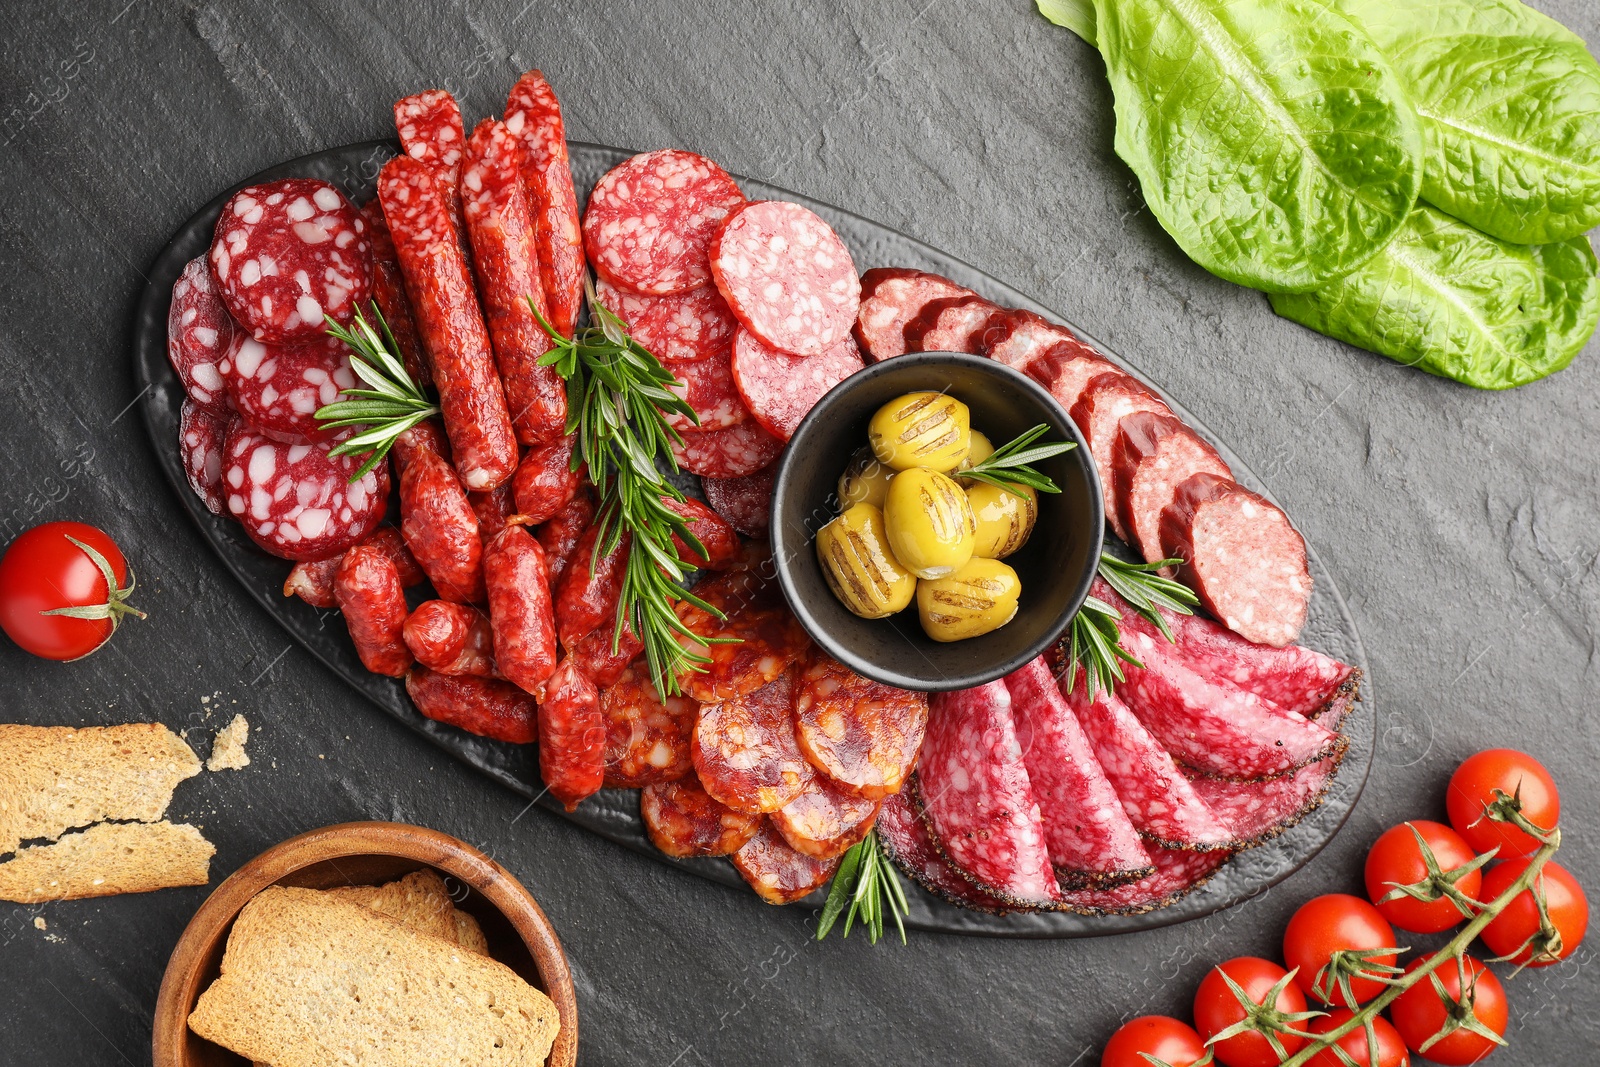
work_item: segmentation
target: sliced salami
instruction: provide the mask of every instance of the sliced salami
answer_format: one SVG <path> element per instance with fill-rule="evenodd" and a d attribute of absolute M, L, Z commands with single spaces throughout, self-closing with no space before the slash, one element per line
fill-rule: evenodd
<path fill-rule="evenodd" d="M 745 695 L 701 706 L 692 740 L 692 759 L 701 784 L 711 796 L 732 809 L 752 813 L 766 813 L 778 810 L 801 794 L 815 774 L 795 743 L 795 673 L 786 671 L 768 684 Z"/>
<path fill-rule="evenodd" d="M 1162 512 L 1159 528 L 1163 554 L 1186 561 L 1179 569 L 1179 578 L 1194 590 L 1203 606 L 1226 626 L 1248 640 L 1280 648 L 1294 642 L 1305 624 L 1313 588 L 1304 541 L 1281 510 L 1264 498 L 1230 480 L 1199 472 L 1180 485 L 1171 504 Z"/>
<path fill-rule="evenodd" d="M 973 336 L 977 352 L 1024 372 L 1035 359 L 1062 343 L 1079 344 L 1077 337 L 1065 327 L 1051 322 L 1033 312 L 1022 309 L 1010 309 L 994 314 Z"/>
<path fill-rule="evenodd" d="M 673 455 L 682 470 L 704 477 L 735 478 L 753 474 L 772 463 L 781 453 L 785 444 L 752 420 L 721 430 L 684 435 L 682 443 L 670 442 Z"/>
<path fill-rule="evenodd" d="M 1233 848 L 1238 837 L 1201 801 L 1170 756 L 1115 694 L 1101 691 L 1092 703 L 1086 699 L 1083 684 L 1062 692 L 1090 742 L 1097 759 L 1136 829 L 1147 840 L 1165 848 L 1207 851 Z"/>
<path fill-rule="evenodd" d="M 1127 540 L 1114 494 L 1114 481 L 1112 477 L 1112 451 L 1117 439 L 1121 418 L 1137 411 L 1152 411 L 1162 414 L 1170 414 L 1169 408 L 1156 395 L 1132 377 L 1120 371 L 1113 370 L 1090 380 L 1077 403 L 1069 411 L 1069 415 L 1083 433 L 1100 477 L 1106 520 L 1118 537 Z"/>
<path fill-rule="evenodd" d="M 1267 781 L 1243 783 L 1223 780 L 1197 774 L 1189 775 L 1195 791 L 1216 814 L 1230 825 L 1242 840 L 1256 844 L 1276 836 L 1297 823 L 1320 805 L 1342 757 L 1343 751 L 1309 764 L 1289 775 Z"/>
<path fill-rule="evenodd" d="M 831 348 L 807 357 L 796 357 L 766 345 L 746 330 L 741 330 L 733 348 L 732 373 L 739 395 L 754 417 L 765 429 L 786 442 L 813 406 L 831 389 L 863 367 L 854 339 L 847 334 Z"/>
<path fill-rule="evenodd" d="M 790 846 L 803 853 L 824 860 L 838 858 L 871 832 L 880 805 L 879 801 L 862 798 L 839 789 L 822 776 L 817 776 L 799 796 L 769 816 L 770 821 Z"/>
<path fill-rule="evenodd" d="M 772 825 L 769 820 L 764 822 L 753 838 L 733 854 L 732 862 L 741 875 L 761 898 L 771 904 L 778 905 L 793 903 L 807 896 L 827 883 L 839 866 L 838 859 L 819 859 L 794 849 Z"/>
<path fill-rule="evenodd" d="M 1149 562 L 1161 559 L 1160 520 L 1163 509 L 1172 502 L 1178 486 L 1195 473 L 1206 472 L 1230 479 L 1231 470 L 1215 450 L 1175 416 L 1154 411 L 1136 411 L 1120 419 L 1112 450 L 1109 472 L 1121 524 L 1130 544 Z"/>
<path fill-rule="evenodd" d="M 926 732 L 929 713 L 927 694 L 894 688 L 860 676 L 825 653 L 815 649 L 801 677 L 796 705 L 797 737 L 802 750 L 813 765 L 844 790 L 874 801 L 899 791 L 914 766 Z"/>
<path fill-rule="evenodd" d="M 180 452 L 189 486 L 212 514 L 221 515 L 225 513 L 227 505 L 222 476 L 227 435 L 236 418 L 232 413 L 218 414 L 186 399 L 182 405 L 179 427 Z"/>
<path fill-rule="evenodd" d="M 683 636 L 679 641 L 692 653 L 710 660 L 697 670 L 686 669 L 679 679 L 684 691 L 696 699 L 708 703 L 742 696 L 770 683 L 806 655 L 811 642 L 771 582 L 756 587 L 740 580 L 752 577 L 749 572 L 727 573 L 697 586 L 694 592 L 724 612 L 727 618 L 720 620 L 685 600 L 676 606 L 687 627 L 701 639 L 734 638 L 733 643 L 702 643 Z"/>
<path fill-rule="evenodd" d="M 187 263 L 174 285 L 168 318 L 167 357 L 183 385 L 189 400 L 200 407 L 220 414 L 231 408 L 220 369 L 233 340 L 235 324 L 214 282 L 206 256 L 199 256 Z"/>
<path fill-rule="evenodd" d="M 1081 398 L 1089 382 L 1100 375 L 1117 370 L 1115 366 L 1085 346 L 1060 344 L 1047 351 L 1030 363 L 1026 373 L 1043 386 L 1069 414 Z"/>
<path fill-rule="evenodd" d="M 607 787 L 635 788 L 677 780 L 693 773 L 692 737 L 699 705 L 690 698 L 676 695 L 661 701 L 649 676 L 648 668 L 642 664 L 625 669 L 617 680 L 600 691 L 600 706 L 607 728 L 604 781 Z"/>
<path fill-rule="evenodd" d="M 646 785 L 641 793 L 640 806 L 647 833 L 654 845 L 665 854 L 677 858 L 701 856 L 725 856 L 735 853 L 754 837 L 763 822 L 762 816 L 734 811 L 713 799 L 692 776 L 680 780 Z"/>
<path fill-rule="evenodd" d="M 905 347 L 907 352 L 935 352 L 944 351 L 977 354 L 980 331 L 1001 308 L 975 295 L 959 295 L 930 301 L 904 328 Z"/>
<path fill-rule="evenodd" d="M 706 477 L 702 479 L 702 488 L 711 507 L 741 533 L 753 538 L 764 538 L 769 531 L 772 491 L 776 467 L 769 466 L 750 475 L 734 478 Z"/>
<path fill-rule="evenodd" d="M 1052 673 L 1041 656 L 1004 679 L 1013 700 L 1013 716 L 1033 792 L 1038 801 L 1051 860 L 1062 886 L 1109 885 L 1138 880 L 1151 873 L 1149 857 L 1075 716 L 1060 693 Z"/>
<path fill-rule="evenodd" d="M 1214 872 L 1231 858 L 1232 853 L 1225 851 L 1196 852 L 1152 847 L 1150 851 L 1155 871 L 1137 882 L 1110 888 L 1093 888 L 1064 891 L 1063 898 L 1072 910 L 1092 914 L 1142 914 L 1168 906 L 1207 881 Z"/>
<path fill-rule="evenodd" d="M 1012 718 L 1010 693 L 1003 682 L 997 681 L 973 689 L 935 694 L 930 703 L 929 722 L 921 756 L 918 784 L 924 815 L 937 846 L 959 871 L 990 894 L 1016 904 L 1053 906 L 1059 894 L 1046 843 L 1040 812 L 1030 784 Z"/>
<path fill-rule="evenodd" d="M 687 402 L 698 418 L 698 423 L 675 412 L 665 412 L 666 422 L 682 434 L 708 433 L 736 426 L 747 421 L 750 414 L 736 387 L 732 366 L 732 353 L 730 349 L 696 361 L 672 365 L 670 369 L 677 379 L 667 388 Z"/>
<path fill-rule="evenodd" d="M 239 420 L 231 427 L 226 441 L 222 479 L 229 512 L 240 521 L 250 539 L 270 554 L 292 560 L 324 560 L 338 555 L 367 536 L 381 522 L 386 508 L 389 485 L 387 467 L 381 464 L 352 483 L 351 479 L 363 462 L 358 456 L 328 457 L 332 443 L 287 443 L 270 439 Z"/>
<path fill-rule="evenodd" d="M 761 201 L 745 205 L 732 213 L 716 235 L 710 247 L 710 270 L 720 292 L 743 327 L 767 345 L 795 355 L 808 356 L 829 352 L 845 340 L 856 320 L 860 302 L 860 283 L 847 248 L 828 224 L 808 208 L 786 201 Z"/>
<path fill-rule="evenodd" d="M 654 296 L 623 290 L 602 279 L 597 283 L 597 295 L 601 304 L 621 318 L 628 326 L 631 336 L 664 363 L 675 365 L 695 361 L 727 352 L 738 330 L 738 324 L 717 289 L 708 284 L 681 294 Z"/>
<path fill-rule="evenodd" d="M 536 216 L 541 276 L 552 325 L 563 335 L 571 336 L 581 308 L 586 267 L 577 204 L 561 110 L 556 95 L 540 71 L 525 72 L 510 92 L 505 110 L 505 127 L 520 140 L 523 149 L 520 166 L 529 200 Z"/>
<path fill-rule="evenodd" d="M 414 382 L 425 390 L 432 386 L 432 375 L 416 328 L 397 255 L 380 200 L 375 197 L 362 206 L 361 213 L 368 225 L 373 261 L 373 283 L 372 296 L 398 349 L 407 372 Z M 373 321 L 372 326 L 382 333 L 382 327 Z"/>
<path fill-rule="evenodd" d="M 364 307 L 370 294 L 372 266 L 365 221 L 337 189 L 325 181 L 303 178 L 288 178 L 243 188 L 226 202 L 217 223 L 208 259 L 225 304 L 235 319 L 259 341 L 300 345 L 323 337 L 325 315 L 348 325 L 357 307 Z"/>
<path fill-rule="evenodd" d="M 600 179 L 591 192 L 583 220 L 583 232 L 589 259 L 599 274 L 613 284 L 641 293 L 661 295 L 686 292 L 711 282 L 707 253 L 715 233 L 730 213 L 745 203 L 745 197 L 731 177 L 714 162 L 684 150 L 666 149 L 637 155 L 619 164 Z"/>
<path fill-rule="evenodd" d="M 1016 906 L 985 892 L 955 869 L 933 843 L 916 800 L 917 789 L 914 777 L 907 788 L 883 801 L 875 824 L 880 842 L 892 862 L 930 893 L 956 906 L 996 914 L 1016 910 Z"/>
<path fill-rule="evenodd" d="M 343 390 L 357 388 L 358 382 L 349 363 L 349 349 L 331 336 L 304 345 L 284 345 L 260 342 L 241 332 L 236 335 L 224 364 L 223 376 L 230 397 L 242 417 L 259 430 L 291 438 L 316 436 L 324 431 L 314 416 L 317 410 L 338 400 Z"/>
<path fill-rule="evenodd" d="M 872 268 L 861 276 L 860 306 L 853 332 L 865 360 L 875 362 L 906 354 L 905 327 L 933 300 L 976 294 L 942 276 L 906 268 Z"/>

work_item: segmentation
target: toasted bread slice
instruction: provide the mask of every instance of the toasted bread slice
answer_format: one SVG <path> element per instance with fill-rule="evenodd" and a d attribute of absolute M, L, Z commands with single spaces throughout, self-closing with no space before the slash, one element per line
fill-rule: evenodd
<path fill-rule="evenodd" d="M 201 996 L 188 1022 L 194 1032 L 247 1058 L 281 1067 L 323 1067 L 332 1062 L 374 1067 L 539 1065 L 545 1062 L 559 1026 L 555 1005 L 506 966 L 436 938 L 418 934 L 395 919 L 321 891 L 271 886 L 244 907 L 230 932 L 219 977 Z"/>
<path fill-rule="evenodd" d="M 432 868 L 425 868 L 382 886 L 355 886 L 334 888 L 324 891 L 336 898 L 361 905 L 391 917 L 420 932 L 458 944 L 453 903 L 443 880 Z"/>
<path fill-rule="evenodd" d="M 0 866 L 0 899 L 26 903 L 137 893 L 172 887 L 205 884 L 209 881 L 209 862 L 216 849 L 194 826 L 164 822 L 149 823 L 100 823 L 80 832 L 65 835 L 57 843 L 26 848 Z"/>
<path fill-rule="evenodd" d="M 453 909 L 452 915 L 456 929 L 456 941 L 463 949 L 480 955 L 489 956 L 488 943 L 480 925 L 474 916 L 458 909 Z"/>
<path fill-rule="evenodd" d="M 78 729 L 0 724 L 0 855 L 14 852 L 24 840 L 56 840 L 65 831 L 110 819 L 153 822 L 163 816 L 178 783 L 200 772 L 200 761 L 184 741 L 158 722 Z"/>

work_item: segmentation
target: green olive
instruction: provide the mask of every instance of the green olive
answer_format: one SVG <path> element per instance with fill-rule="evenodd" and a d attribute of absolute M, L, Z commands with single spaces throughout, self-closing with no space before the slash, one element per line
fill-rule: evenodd
<path fill-rule="evenodd" d="M 857 504 L 865 503 L 881 509 L 884 503 L 889 483 L 897 472 L 879 461 L 869 447 L 862 447 L 853 455 L 850 464 L 840 478 L 837 487 L 840 511 L 844 511 Z"/>
<path fill-rule="evenodd" d="M 917 598 L 919 615 L 925 633 L 936 642 L 951 642 L 976 637 L 993 631 L 1009 623 L 1017 614 L 1021 583 L 1013 568 L 996 560 L 974 557 L 963 567 L 943 579 L 918 581 Z"/>
<path fill-rule="evenodd" d="M 976 524 L 965 493 L 953 480 L 944 474 L 924 468 L 915 468 L 898 473 L 890 484 L 884 508 L 884 519 L 889 545 L 902 566 L 920 578 L 942 578 L 968 562 L 972 555 L 976 532 Z"/>
<path fill-rule="evenodd" d="M 869 619 L 882 618 L 907 608 L 914 595 L 917 580 L 895 559 L 888 545 L 883 518 L 879 508 L 861 502 L 851 507 L 819 530 L 816 539 L 818 557 L 827 582 L 837 598 L 854 614 Z"/>
<path fill-rule="evenodd" d="M 1003 488 L 984 482 L 974 482 L 965 490 L 977 525 L 973 556 L 995 559 L 1004 559 L 1022 547 L 1030 535 L 1037 519 L 1037 494 L 1033 489 L 1023 486 Z"/>
<path fill-rule="evenodd" d="M 917 392 L 907 394 L 881 407 L 870 420 L 868 430 L 869 442 L 875 455 L 881 462 L 898 471 L 921 467 L 943 473 L 955 470 L 968 456 L 970 445 L 970 415 L 966 405 L 945 393 Z"/>

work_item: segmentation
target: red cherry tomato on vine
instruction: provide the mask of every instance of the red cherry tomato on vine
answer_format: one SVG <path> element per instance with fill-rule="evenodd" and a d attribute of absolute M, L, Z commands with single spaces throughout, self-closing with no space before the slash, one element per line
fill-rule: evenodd
<path fill-rule="evenodd" d="M 1447 788 L 1446 803 L 1450 823 L 1474 851 L 1481 853 L 1499 846 L 1498 859 L 1505 860 L 1534 852 L 1539 846 L 1539 842 L 1515 826 L 1483 817 L 1484 807 L 1493 802 L 1495 789 L 1520 799 L 1522 813 L 1533 825 L 1550 830 L 1559 823 L 1560 797 L 1553 778 L 1544 766 L 1530 755 L 1511 749 L 1488 749 L 1469 757 L 1455 771 Z"/>
<path fill-rule="evenodd" d="M 1196 1028 L 1206 1040 L 1246 1018 L 1246 1010 L 1223 978 L 1224 973 L 1243 989 L 1253 1003 L 1263 1005 L 1274 986 L 1286 976 L 1285 969 L 1270 961 L 1255 957 L 1238 957 L 1214 967 L 1201 982 L 1195 996 L 1194 1013 Z M 1274 1067 L 1282 1061 L 1266 1038 L 1261 1033 L 1248 1032 L 1238 1034 L 1213 1045 L 1218 1060 L 1227 1067 Z M 1307 1010 L 1304 995 L 1294 982 L 1289 982 L 1269 1007 L 1280 1013 L 1300 1013 Z M 1278 1034 L 1284 1053 L 1293 1054 L 1305 1044 L 1304 1039 L 1290 1034 Z M 1289 1024 L 1295 1029 L 1305 1031 L 1304 1021 Z"/>
<path fill-rule="evenodd" d="M 1396 927 L 1418 933 L 1442 932 L 1464 921 L 1464 916 L 1449 899 L 1422 901 L 1403 896 L 1391 901 L 1379 903 L 1396 884 L 1415 884 L 1428 876 L 1423 856 L 1411 827 L 1415 827 L 1434 854 L 1440 870 L 1448 872 L 1472 861 L 1476 855 L 1459 834 L 1446 825 L 1426 820 L 1415 820 L 1391 828 L 1377 839 L 1367 856 L 1364 873 L 1367 893 L 1383 917 Z M 1473 870 L 1454 883 L 1467 897 L 1477 899 L 1482 882 L 1482 870 Z"/>
<path fill-rule="evenodd" d="M 1553 960 L 1544 945 L 1522 948 L 1541 931 L 1537 903 L 1531 890 L 1524 890 L 1482 931 L 1482 940 L 1496 957 L 1518 954 L 1509 962 L 1539 967 L 1548 966 L 1571 955 L 1582 941 L 1587 931 L 1589 911 L 1585 893 L 1575 878 L 1553 861 L 1547 860 L 1536 877 L 1535 886 L 1543 888 L 1549 920 L 1560 936 L 1560 947 Z M 1531 858 L 1523 857 L 1493 867 L 1483 880 L 1482 899 L 1486 902 L 1499 898 L 1526 871 Z M 1545 958 L 1529 961 L 1537 949 Z"/>
<path fill-rule="evenodd" d="M 1378 1067 L 1409 1067 L 1409 1053 L 1399 1033 L 1382 1015 L 1373 1017 L 1373 1030 L 1378 1048 Z M 1337 1046 L 1352 1057 L 1355 1063 L 1364 1067 L 1371 1064 L 1365 1029 L 1358 1027 L 1338 1040 Z M 1327 1015 L 1312 1020 L 1309 1027 L 1311 1033 L 1320 1036 L 1330 1032 L 1350 1019 L 1354 1012 L 1343 1008 L 1335 1008 Z M 1331 1047 L 1311 1056 L 1305 1067 L 1348 1067 Z"/>
<path fill-rule="evenodd" d="M 1117 1030 L 1105 1047 L 1101 1060 L 1101 1067 L 1149 1067 L 1149 1062 L 1139 1054 L 1148 1054 L 1175 1067 L 1189 1067 L 1206 1056 L 1204 1046 L 1199 1034 L 1191 1027 L 1177 1019 L 1165 1016 L 1150 1015 L 1132 1019 Z"/>
<path fill-rule="evenodd" d="M 1287 968 L 1298 968 L 1294 981 L 1304 993 L 1325 1003 L 1344 1004 L 1344 997 L 1332 971 L 1326 975 L 1321 995 L 1314 987 L 1318 974 L 1327 964 L 1335 951 L 1395 948 L 1397 944 L 1392 928 L 1375 906 L 1363 899 L 1345 894 L 1329 894 L 1314 898 L 1302 905 L 1291 919 L 1284 933 L 1283 954 Z M 1385 987 L 1374 980 L 1351 976 L 1348 984 L 1356 1002 L 1347 1006 L 1356 1007 L 1380 993 Z M 1394 965 L 1396 957 L 1393 952 L 1365 960 L 1352 960 L 1351 964 L 1367 969 L 1375 965 Z"/>
<path fill-rule="evenodd" d="M 50 522 L 28 530 L 11 543 L 0 563 L 0 628 L 25 651 L 51 660 L 72 660 L 90 654 L 107 641 L 124 615 L 144 616 L 125 602 L 133 590 L 125 557 L 107 534 L 91 525 L 74 522 Z M 61 609 L 73 610 L 75 615 L 59 613 Z"/>
<path fill-rule="evenodd" d="M 1430 979 L 1424 978 L 1398 997 L 1389 1008 L 1393 1023 L 1407 1047 L 1429 1061 L 1451 1067 L 1475 1064 L 1497 1048 L 1497 1044 L 1488 1038 L 1464 1028 L 1458 1028 L 1423 1052 L 1421 1046 L 1442 1028 L 1446 1020 L 1446 1007 Z M 1508 1022 L 1508 1005 L 1503 986 L 1495 975 L 1481 962 L 1470 956 L 1464 956 L 1465 971 L 1471 995 L 1473 1013 L 1479 1022 L 1496 1035 L 1503 1035 Z M 1458 1002 L 1463 999 L 1461 973 L 1455 959 L 1445 959 L 1433 973 L 1438 976 L 1448 995 Z M 1418 959 L 1406 968 L 1407 975 L 1416 970 L 1424 960 Z"/>

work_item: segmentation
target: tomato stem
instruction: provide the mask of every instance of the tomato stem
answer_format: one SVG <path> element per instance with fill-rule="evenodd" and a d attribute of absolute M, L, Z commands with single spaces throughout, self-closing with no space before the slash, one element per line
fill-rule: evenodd
<path fill-rule="evenodd" d="M 148 615 L 126 602 L 137 587 L 132 568 L 128 568 L 128 585 L 119 588 L 113 569 L 104 555 L 90 545 L 64 533 L 68 541 L 85 553 L 96 566 L 107 584 L 108 596 L 104 604 L 71 606 L 42 611 L 43 616 L 60 616 L 89 621 L 110 620 L 113 634 L 124 616 L 131 615 L 144 620 Z"/>

